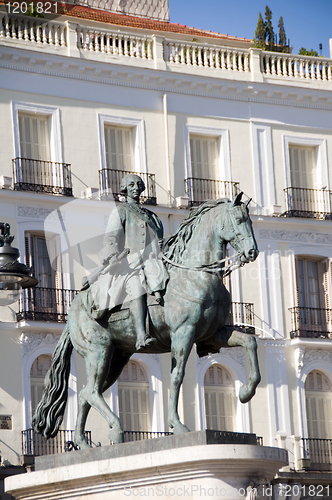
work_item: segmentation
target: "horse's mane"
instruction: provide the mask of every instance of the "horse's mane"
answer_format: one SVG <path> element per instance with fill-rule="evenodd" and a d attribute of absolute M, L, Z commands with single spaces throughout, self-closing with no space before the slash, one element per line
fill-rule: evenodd
<path fill-rule="evenodd" d="M 213 208 L 221 204 L 229 203 L 231 201 L 225 197 L 217 200 L 208 200 L 196 208 L 191 208 L 190 213 L 181 223 L 175 234 L 166 239 L 163 246 L 163 252 L 166 257 L 176 263 L 181 263 L 181 258 L 188 242 L 191 238 L 194 231 L 200 222 L 203 216 L 204 215 Z"/>

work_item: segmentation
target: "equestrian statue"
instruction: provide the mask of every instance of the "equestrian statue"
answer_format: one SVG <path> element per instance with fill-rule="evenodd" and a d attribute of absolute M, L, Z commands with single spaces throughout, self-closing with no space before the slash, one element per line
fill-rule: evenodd
<path fill-rule="evenodd" d="M 241 200 L 243 193 L 238 193 L 232 201 L 225 198 L 205 202 L 196 208 L 192 208 L 189 215 L 180 225 L 176 233 L 163 242 L 163 226 L 158 216 L 140 205 L 140 196 L 145 188 L 143 180 L 138 175 L 128 174 L 122 179 L 121 190 L 127 201 L 119 204 L 111 212 L 105 234 L 102 252 L 102 266 L 83 280 L 83 287 L 71 304 L 66 325 L 54 352 L 50 368 L 45 378 L 43 395 L 33 418 L 33 428 L 47 439 L 56 436 L 62 422 L 67 400 L 71 353 L 74 348 L 86 361 L 87 383 L 78 396 L 78 412 L 74 438 L 75 447 L 82 449 L 89 448 L 85 438 L 85 426 L 90 407 L 94 408 L 106 419 L 110 429 L 109 439 L 114 443 L 123 442 L 123 432 L 118 416 L 113 413 L 102 395 L 116 381 L 132 355 L 138 351 L 149 354 L 171 352 L 171 373 L 168 418 L 169 427 L 177 434 L 190 431 L 179 419 L 178 408 L 179 391 L 183 380 L 187 360 L 194 343 L 199 357 L 219 352 L 220 348 L 242 346 L 247 350 L 249 365 L 249 382 L 241 386 L 239 396 L 241 403 L 247 403 L 253 396 L 260 379 L 255 336 L 233 326 L 225 326 L 230 312 L 231 298 L 221 279 L 233 269 L 255 260 L 258 252 L 248 208 L 249 200 L 245 204 Z M 228 243 L 237 251 L 236 260 L 226 265 L 226 247 Z"/>

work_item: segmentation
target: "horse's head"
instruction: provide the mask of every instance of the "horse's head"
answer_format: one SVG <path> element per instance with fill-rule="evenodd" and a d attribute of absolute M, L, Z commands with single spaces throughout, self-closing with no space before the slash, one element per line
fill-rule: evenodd
<path fill-rule="evenodd" d="M 227 215 L 225 219 L 223 235 L 226 241 L 230 243 L 239 253 L 241 262 L 246 263 L 254 261 L 257 257 L 259 252 L 253 231 L 251 218 L 250 219 L 248 206 L 251 200 L 249 200 L 245 203 L 241 202 L 242 192 L 235 196 L 234 200 L 228 204 L 226 211 Z"/>

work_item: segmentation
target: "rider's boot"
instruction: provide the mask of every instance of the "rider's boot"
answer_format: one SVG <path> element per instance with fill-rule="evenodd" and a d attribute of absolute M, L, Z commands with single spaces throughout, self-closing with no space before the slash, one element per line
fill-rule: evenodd
<path fill-rule="evenodd" d="M 156 339 L 152 337 L 147 333 L 146 328 L 147 307 L 146 300 L 146 296 L 140 296 L 132 301 L 131 308 L 133 321 L 137 336 L 136 344 L 135 346 L 137 351 L 145 347 L 151 343 L 156 342 Z"/>

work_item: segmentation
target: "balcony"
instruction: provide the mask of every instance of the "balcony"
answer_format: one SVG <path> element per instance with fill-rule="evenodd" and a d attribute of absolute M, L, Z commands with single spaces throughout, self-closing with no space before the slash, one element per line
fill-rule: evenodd
<path fill-rule="evenodd" d="M 14 189 L 21 191 L 31 191 L 35 192 L 55 195 L 72 196 L 71 166 L 70 164 L 32 159 L 22 158 L 16 158 L 12 160 L 13 166 Z"/>
<path fill-rule="evenodd" d="M 302 438 L 303 458 L 311 461 L 306 469 L 310 471 L 332 471 L 332 439 L 324 439 L 306 438 Z"/>
<path fill-rule="evenodd" d="M 99 184 L 101 196 L 101 199 L 109 199 L 119 201 L 120 197 L 125 196 L 120 191 L 121 182 L 124 176 L 130 174 L 138 175 L 143 179 L 146 188 L 141 197 L 140 198 L 140 202 L 148 205 L 157 205 L 155 182 L 155 174 L 147 173 L 126 171 L 113 169 L 103 169 L 99 171 Z"/>
<path fill-rule="evenodd" d="M 235 40 L 219 37 L 212 37 L 202 31 L 198 39 L 192 34 L 178 33 L 176 25 L 165 23 L 162 31 L 156 29 L 144 30 L 137 28 L 136 20 L 126 16 L 126 26 L 115 26 L 105 22 L 95 22 L 82 15 L 75 18 L 76 8 L 73 12 L 58 2 L 51 7 L 52 13 L 45 13 L 42 19 L 15 13 L 6 13 L 4 5 L 0 10 L 0 44 L 14 47 L 20 47 L 43 54 L 73 55 L 77 59 L 121 65 L 125 67 L 136 67 L 168 72 L 173 76 L 179 73 L 190 76 L 196 75 L 248 82 L 264 82 L 282 85 L 292 83 L 305 88 L 322 89 L 331 89 L 332 73 L 332 59 L 264 51 L 253 47 L 253 42 L 239 39 Z M 77 62 L 78 68 L 82 68 L 82 64 Z M 39 64 L 37 61 L 29 64 Z"/>
<path fill-rule="evenodd" d="M 66 322 L 69 309 L 73 299 L 78 292 L 77 290 L 35 287 L 37 288 L 24 290 L 21 296 L 19 306 L 19 310 L 17 314 L 17 321 L 27 320 L 61 322 Z"/>
<path fill-rule="evenodd" d="M 185 192 L 189 199 L 189 206 L 197 206 L 208 200 L 215 200 L 221 198 L 233 199 L 239 190 L 239 183 L 236 182 L 195 178 L 187 178 L 185 181 Z"/>
<path fill-rule="evenodd" d="M 327 190 L 311 189 L 292 187 L 288 188 L 284 189 L 286 205 L 286 212 L 283 214 L 288 217 L 298 217 L 322 219 L 332 219 L 331 208 L 331 191 Z"/>
<path fill-rule="evenodd" d="M 332 309 L 299 307 L 294 307 L 289 309 L 291 313 L 292 326 L 292 330 L 290 333 L 291 338 L 330 338 L 332 330 L 331 327 Z"/>
<path fill-rule="evenodd" d="M 22 431 L 22 455 L 25 456 L 30 455 L 35 456 L 54 455 L 52 454 L 62 453 L 71 449 L 74 437 L 74 430 L 59 430 L 56 436 L 47 440 L 42 435 L 37 433 L 31 428 L 26 430 Z M 91 445 L 91 431 L 85 431 L 85 435 L 87 442 Z"/>
<path fill-rule="evenodd" d="M 228 326 L 239 326 L 243 328 L 247 332 L 245 333 L 255 334 L 254 313 L 254 304 L 252 303 L 232 302 L 230 315 L 227 322 Z"/>

